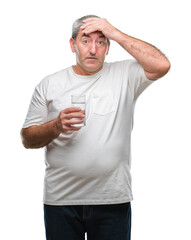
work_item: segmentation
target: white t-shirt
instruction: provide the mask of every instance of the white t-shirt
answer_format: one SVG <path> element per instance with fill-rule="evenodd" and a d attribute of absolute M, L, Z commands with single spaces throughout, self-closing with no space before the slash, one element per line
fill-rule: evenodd
<path fill-rule="evenodd" d="M 111 63 L 104 63 L 103 69 L 94 75 L 84 76 L 75 74 L 72 67 L 63 70 L 48 76 L 40 82 L 35 89 L 23 128 L 26 128 L 32 125 L 41 125 L 56 118 L 60 111 L 71 106 L 71 95 L 79 94 L 86 95 L 86 126 L 77 131 L 65 134 L 61 134 L 45 147 L 45 161 L 46 167 L 44 183 L 44 203 L 51 205 L 84 205 L 107 204 L 114 204 L 128 202 L 132 200 L 131 177 L 130 171 L 131 163 L 131 133 L 133 126 L 133 116 L 135 103 L 138 97 L 153 81 L 147 79 L 141 65 L 136 60 L 127 60 Z"/>

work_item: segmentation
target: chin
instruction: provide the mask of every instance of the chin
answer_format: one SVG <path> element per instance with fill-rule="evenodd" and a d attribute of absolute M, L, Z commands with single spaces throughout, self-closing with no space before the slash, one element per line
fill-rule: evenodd
<path fill-rule="evenodd" d="M 102 67 L 103 66 L 95 66 L 97 67 L 93 66 L 86 66 L 86 71 L 94 73 L 100 71 Z"/>

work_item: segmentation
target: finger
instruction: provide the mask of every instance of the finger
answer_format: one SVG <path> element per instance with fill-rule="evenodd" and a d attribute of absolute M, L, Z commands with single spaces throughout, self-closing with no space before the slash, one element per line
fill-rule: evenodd
<path fill-rule="evenodd" d="M 63 130 L 66 131 L 77 131 L 81 129 L 81 127 L 68 126 Z"/>
<path fill-rule="evenodd" d="M 74 119 L 70 120 L 65 120 L 63 123 L 63 125 L 65 125 L 69 126 L 75 124 L 79 124 L 84 122 L 84 119 Z"/>
<path fill-rule="evenodd" d="M 63 119 L 80 118 L 84 118 L 85 116 L 85 109 L 83 112 L 82 110 L 79 112 L 74 112 L 66 114 L 63 115 L 62 118 Z"/>
<path fill-rule="evenodd" d="M 99 21 L 100 19 L 101 18 L 92 17 L 90 18 L 84 19 L 83 22 L 86 23 L 86 22 Z"/>
<path fill-rule="evenodd" d="M 100 21 L 94 20 L 90 20 L 92 21 L 83 22 L 83 25 L 82 26 L 97 25 L 100 25 Z"/>
<path fill-rule="evenodd" d="M 80 112 L 81 110 L 81 108 L 77 107 L 71 107 L 67 108 L 63 110 L 62 109 L 62 113 L 66 113 L 64 114 L 75 112 Z"/>
<path fill-rule="evenodd" d="M 88 22 L 84 22 L 82 26 L 85 27 L 89 26 L 90 25 L 99 25 L 99 22 L 93 20 L 93 21 Z"/>
<path fill-rule="evenodd" d="M 91 26 L 88 26 L 83 29 L 82 30 L 83 33 L 87 34 L 98 31 L 102 31 L 97 27 L 99 26 L 95 26 L 89 25 Z"/>
<path fill-rule="evenodd" d="M 100 21 L 92 19 L 89 21 L 83 22 L 83 26 L 82 24 L 81 28 L 85 28 L 89 26 L 99 26 L 100 25 Z"/>
<path fill-rule="evenodd" d="M 92 26 L 94 25 L 91 23 L 85 23 L 80 27 L 82 30 Z"/>

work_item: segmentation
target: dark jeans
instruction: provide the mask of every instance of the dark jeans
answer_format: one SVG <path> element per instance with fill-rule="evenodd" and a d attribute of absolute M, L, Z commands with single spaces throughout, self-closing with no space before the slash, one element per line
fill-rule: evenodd
<path fill-rule="evenodd" d="M 46 234 L 46 240 L 85 240 L 85 232 L 87 232 L 87 240 L 130 240 L 131 228 L 131 206 L 130 202 L 126 203 L 107 205 L 94 205 L 56 206 L 44 205 L 44 215 Z"/>

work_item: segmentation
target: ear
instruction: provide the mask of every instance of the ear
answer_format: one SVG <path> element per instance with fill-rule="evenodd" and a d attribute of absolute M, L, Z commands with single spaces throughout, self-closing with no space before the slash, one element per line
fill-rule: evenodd
<path fill-rule="evenodd" d="M 73 53 L 76 52 L 74 44 L 74 39 L 72 38 L 70 38 L 69 43 L 70 41 L 70 46 Z"/>

